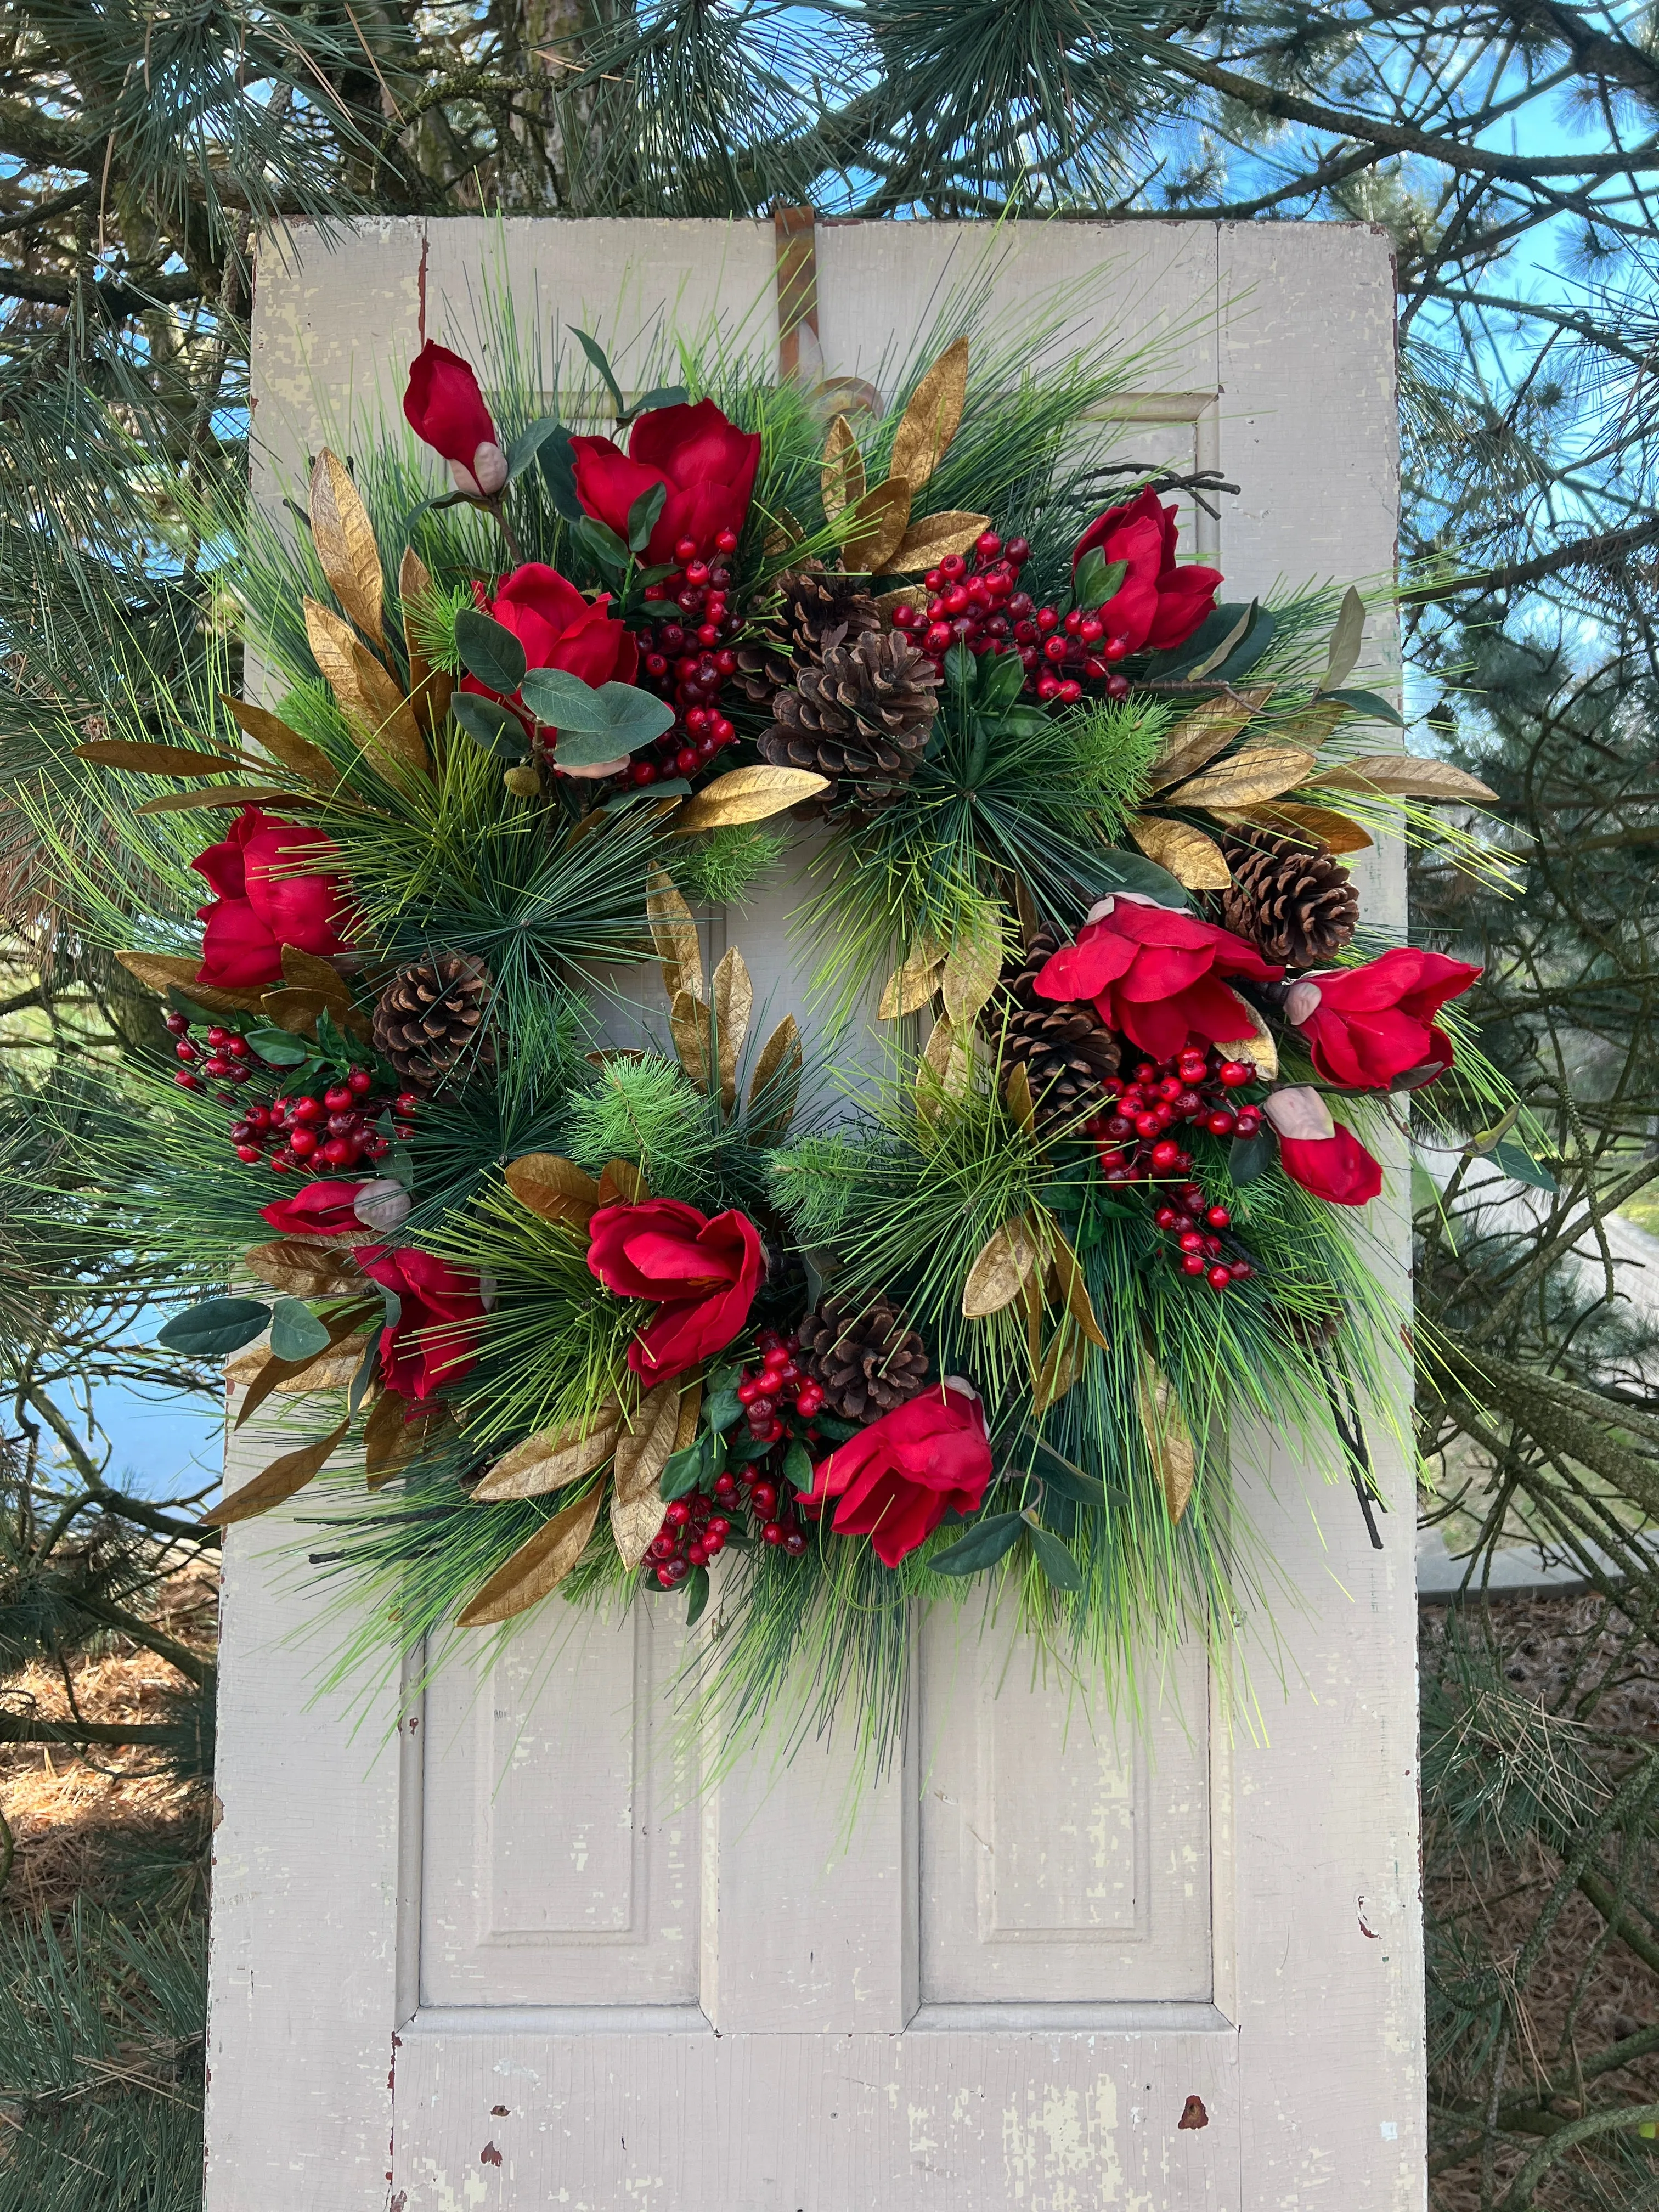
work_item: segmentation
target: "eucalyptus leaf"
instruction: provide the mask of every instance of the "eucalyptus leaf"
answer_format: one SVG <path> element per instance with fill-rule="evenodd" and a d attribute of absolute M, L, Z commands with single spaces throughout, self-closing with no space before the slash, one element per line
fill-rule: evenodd
<path fill-rule="evenodd" d="M 565 732 L 603 731 L 609 726 L 610 715 L 599 690 L 568 671 L 539 667 L 525 675 L 520 691 L 526 707 L 544 724 Z"/>
<path fill-rule="evenodd" d="M 666 504 L 667 487 L 666 483 L 659 483 L 649 487 L 631 503 L 627 518 L 627 541 L 629 550 L 638 553 L 645 550 Z"/>
<path fill-rule="evenodd" d="M 277 1298 L 271 1310 L 270 1346 L 274 1357 L 287 1362 L 307 1359 L 325 1348 L 329 1340 L 329 1328 L 302 1301 L 290 1296 Z"/>
<path fill-rule="evenodd" d="M 1048 1582 L 1056 1588 L 1069 1592 L 1083 1588 L 1083 1577 L 1077 1562 L 1069 1550 L 1056 1536 L 1028 1518 L 1026 1522 L 1027 1531 L 1039 1565 Z"/>
<path fill-rule="evenodd" d="M 205 1300 L 174 1316 L 159 1330 L 156 1341 L 165 1348 L 192 1358 L 222 1358 L 232 1353 L 260 1336 L 271 1317 L 271 1306 L 263 1302 L 246 1298 L 218 1297 Z"/>
<path fill-rule="evenodd" d="M 514 759 L 523 757 L 528 743 L 521 720 L 501 702 L 476 694 L 457 691 L 452 697 L 452 711 L 463 730 L 486 750 Z"/>
<path fill-rule="evenodd" d="M 457 651 L 466 671 L 493 691 L 510 695 L 517 690 L 526 673 L 527 663 L 523 646 L 513 632 L 477 608 L 463 608 L 455 617 L 454 633 Z"/>
<path fill-rule="evenodd" d="M 994 1564 L 1017 1543 L 1028 1527 L 1020 1513 L 1007 1512 L 988 1516 L 977 1522 L 960 1540 L 927 1560 L 929 1569 L 950 1575 L 963 1576 L 979 1572 Z"/>
<path fill-rule="evenodd" d="M 1404 717 L 1389 701 L 1376 692 L 1362 689 L 1339 689 L 1321 694 L 1322 697 L 1344 704 L 1358 715 L 1384 721 L 1394 726 L 1403 728 L 1406 725 Z"/>

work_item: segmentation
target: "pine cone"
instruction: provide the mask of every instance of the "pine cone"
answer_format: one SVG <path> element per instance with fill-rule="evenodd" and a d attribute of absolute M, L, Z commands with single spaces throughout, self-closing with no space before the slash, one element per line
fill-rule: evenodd
<path fill-rule="evenodd" d="M 848 1296 L 826 1295 L 801 1326 L 800 1364 L 824 1391 L 826 1409 L 837 1419 L 866 1423 L 914 1397 L 924 1386 L 929 1363 L 922 1340 L 902 1314 L 885 1297 L 866 1302 Z"/>
<path fill-rule="evenodd" d="M 1290 838 L 1263 836 L 1248 842 L 1230 841 L 1224 848 L 1233 880 L 1221 898 L 1222 925 L 1254 943 L 1267 959 L 1294 968 L 1315 967 L 1331 958 L 1352 936 L 1358 918 L 1358 896 L 1345 869 L 1327 848 L 1312 850 Z"/>
<path fill-rule="evenodd" d="M 495 1047 L 485 1024 L 493 980 L 487 964 L 477 956 L 455 951 L 438 951 L 401 967 L 379 994 L 373 1019 L 374 1044 L 411 1089 L 429 1092 L 453 1074 L 462 1080 L 474 1070 L 494 1070 Z"/>
<path fill-rule="evenodd" d="M 1000 988 L 988 1007 L 988 1018 L 1003 1022 L 1000 1047 L 1005 1068 L 1018 1063 L 1025 1066 L 1039 1125 L 1074 1123 L 1098 1107 L 1104 1079 L 1116 1072 L 1121 1057 L 1118 1042 L 1087 1001 L 1057 1001 L 1040 996 L 1034 987 L 1037 973 L 1060 947 L 1058 937 L 1046 927 L 1038 931 L 1021 963 L 1005 969 Z"/>
<path fill-rule="evenodd" d="M 737 648 L 738 681 L 750 703 L 773 713 L 777 693 L 794 684 L 799 671 L 817 665 L 827 633 L 838 630 L 850 639 L 880 630 L 880 620 L 874 601 L 857 581 L 830 572 L 806 569 L 786 574 L 778 580 L 781 597 L 763 633 Z"/>
<path fill-rule="evenodd" d="M 913 775 L 928 742 L 937 707 L 938 672 L 899 634 L 862 633 L 849 645 L 836 629 L 824 633 L 820 666 L 800 669 L 793 685 L 780 692 L 775 703 L 775 721 L 757 740 L 762 757 L 772 764 L 811 769 L 830 778 L 834 787 L 821 802 L 831 817 L 854 811 L 872 813 L 891 803 Z"/>

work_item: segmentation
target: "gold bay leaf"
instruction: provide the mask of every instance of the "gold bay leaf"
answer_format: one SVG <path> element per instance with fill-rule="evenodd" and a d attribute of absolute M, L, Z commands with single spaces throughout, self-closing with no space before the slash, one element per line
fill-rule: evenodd
<path fill-rule="evenodd" d="M 889 470 L 890 477 L 902 477 L 917 489 L 929 480 L 957 432 L 964 409 L 969 348 L 966 335 L 954 340 L 921 376 L 896 431 Z"/>
<path fill-rule="evenodd" d="M 1280 799 L 1240 810 L 1215 809 L 1220 818 L 1234 824 L 1260 826 L 1275 835 L 1300 842 L 1313 850 L 1324 848 L 1337 855 L 1368 848 L 1374 842 L 1369 833 L 1348 817 L 1333 810 Z"/>
<path fill-rule="evenodd" d="M 458 1626 L 467 1627 L 497 1623 L 530 1607 L 557 1586 L 578 1563 L 597 1522 L 602 1492 L 597 1485 L 588 1494 L 555 1514 L 483 1583 L 458 1618 Z"/>
<path fill-rule="evenodd" d="M 455 687 L 453 678 L 446 671 L 431 666 L 419 641 L 413 611 L 420 602 L 431 600 L 434 591 L 434 581 L 423 562 L 412 548 L 405 549 L 399 568 L 398 592 L 403 611 L 403 631 L 409 672 L 410 705 L 426 733 L 435 736 L 448 716 Z"/>
<path fill-rule="evenodd" d="M 647 879 L 647 917 L 661 968 L 665 987 L 671 1000 L 683 989 L 700 1000 L 705 995 L 701 946 L 696 924 L 679 890 L 665 869 L 653 864 Z"/>
<path fill-rule="evenodd" d="M 951 945 L 939 981 L 946 1013 L 959 1029 L 969 1026 L 989 1000 L 1000 975 L 1003 953 L 1002 936 L 994 918 L 988 914 L 978 917 L 975 925 L 959 931 Z"/>
<path fill-rule="evenodd" d="M 1033 1397 L 1033 1412 L 1040 1415 L 1065 1396 L 1079 1378 L 1083 1370 L 1083 1340 L 1077 1332 L 1062 1330 L 1054 1339 L 1040 1368 Z"/>
<path fill-rule="evenodd" d="M 256 1277 L 288 1295 L 302 1299 L 337 1296 L 365 1288 L 365 1279 L 355 1262 L 332 1242 L 312 1241 L 298 1237 L 280 1237 L 247 1250 L 242 1262 Z"/>
<path fill-rule="evenodd" d="M 682 1395 L 678 1380 L 656 1385 L 617 1433 L 610 1511 L 612 1536 L 624 1566 L 636 1569 L 662 1522 L 663 1504 L 658 1489 L 659 1476 L 676 1447 Z"/>
<path fill-rule="evenodd" d="M 1261 1017 L 1246 1001 L 1239 1001 L 1251 1026 L 1249 1031 L 1226 1041 L 1217 1041 L 1216 1049 L 1224 1056 L 1249 1062 L 1264 1082 L 1276 1081 L 1279 1073 L 1279 1059 L 1275 1040 Z"/>
<path fill-rule="evenodd" d="M 963 1040 L 948 1014 L 941 1016 L 935 1024 L 918 1064 L 915 1082 L 915 1098 L 919 1121 L 924 1133 L 939 1120 L 947 1104 L 966 1094 L 972 1070 L 969 1044 Z"/>
<path fill-rule="evenodd" d="M 877 1018 L 884 1020 L 898 1018 L 925 1007 L 938 988 L 946 958 L 945 950 L 928 939 L 909 951 L 904 961 L 890 975 L 879 1003 Z"/>
<path fill-rule="evenodd" d="M 752 1145 L 765 1144 L 781 1133 L 793 1116 L 804 1068 L 804 1050 L 799 1026 L 793 1015 L 786 1015 L 767 1040 L 757 1058 L 751 1077 L 749 1095 L 750 1127 L 748 1141 Z"/>
<path fill-rule="evenodd" d="M 341 777 L 326 754 L 262 707 L 222 692 L 221 702 L 243 732 L 291 773 L 299 775 L 322 790 L 331 792 L 337 787 Z"/>
<path fill-rule="evenodd" d="M 1477 778 L 1446 762 L 1399 751 L 1355 757 L 1321 769 L 1314 780 L 1322 788 L 1332 787 L 1437 799 L 1494 800 L 1498 795 Z"/>
<path fill-rule="evenodd" d="M 963 1289 L 962 1310 L 965 1319 L 980 1320 L 1000 1310 L 1021 1296 L 1025 1284 L 1037 1266 L 1038 1252 L 1028 1223 L 1022 1214 L 1004 1223 L 989 1237 L 970 1268 Z"/>
<path fill-rule="evenodd" d="M 1169 1380 L 1148 1353 L 1143 1352 L 1138 1371 L 1138 1399 L 1142 1427 L 1171 1523 L 1179 1523 L 1188 1507 L 1196 1480 L 1196 1453 L 1182 1406 Z"/>
<path fill-rule="evenodd" d="M 1343 701 L 1316 699 L 1277 726 L 1273 733 L 1276 741 L 1285 742 L 1317 752 L 1335 729 L 1352 716 L 1353 710 Z"/>
<path fill-rule="evenodd" d="M 1005 1085 L 1005 1095 L 1010 1113 L 1027 1136 L 1035 1140 L 1038 1135 L 1035 1108 L 1028 1070 L 1024 1061 L 1015 1063 L 1008 1075 Z"/>
<path fill-rule="evenodd" d="M 525 1439 L 488 1468 L 472 1491 L 473 1501 L 485 1503 L 542 1495 L 592 1474 L 612 1455 L 617 1436 L 621 1407 L 614 1398 L 605 1401 L 580 1419 Z"/>
<path fill-rule="evenodd" d="M 821 491 L 826 520 L 833 521 L 849 506 L 862 501 L 866 490 L 866 474 L 855 434 L 846 415 L 838 413 L 830 422 L 821 465 Z"/>
<path fill-rule="evenodd" d="M 702 1379 L 694 1379 L 683 1386 L 679 1406 L 674 1445 L 675 1451 L 686 1449 L 696 1438 L 703 1393 Z"/>
<path fill-rule="evenodd" d="M 600 1207 L 643 1203 L 651 1195 L 643 1170 L 635 1164 L 619 1158 L 609 1162 L 602 1171 L 598 1183 L 598 1203 Z"/>
<path fill-rule="evenodd" d="M 338 602 L 356 625 L 383 651 L 386 646 L 383 625 L 383 580 L 380 555 L 366 507 L 344 464 L 330 448 L 323 447 L 313 465 L 308 499 L 313 539 L 323 572 Z"/>
<path fill-rule="evenodd" d="M 1254 715 L 1271 695 L 1271 684 L 1244 689 L 1234 696 L 1220 694 L 1199 704 L 1173 726 L 1151 773 L 1151 788 L 1162 788 L 1191 775 L 1212 759 Z"/>
<path fill-rule="evenodd" d="M 246 1389 L 233 1425 L 239 1430 L 272 1392 L 299 1395 L 349 1387 L 370 1340 L 364 1320 L 380 1310 L 378 1305 L 368 1310 L 361 1301 L 330 1317 L 326 1323 L 327 1343 L 317 1352 L 290 1361 L 264 1352 L 262 1364 L 250 1374 L 232 1373 L 230 1380 L 243 1385 Z"/>
<path fill-rule="evenodd" d="M 1136 844 L 1146 856 L 1164 868 L 1187 889 L 1217 890 L 1224 888 L 1231 880 L 1230 869 L 1219 846 L 1193 826 L 1164 817 L 1141 815 L 1131 817 L 1126 824 Z"/>
<path fill-rule="evenodd" d="M 890 557 L 905 535 L 910 509 L 911 487 L 904 478 L 890 476 L 884 482 L 874 486 L 848 508 L 842 520 L 851 518 L 842 540 L 842 567 L 848 573 L 880 573 L 890 566 Z"/>
<path fill-rule="evenodd" d="M 201 984 L 195 980 L 201 965 L 200 956 L 173 956 L 123 951 L 116 955 L 118 963 L 148 988 L 163 995 L 172 988 L 185 993 L 206 1012 L 218 1015 L 259 1012 L 264 993 L 259 989 L 232 990 Z"/>
<path fill-rule="evenodd" d="M 250 1481 L 205 1512 L 202 1517 L 204 1525 L 226 1527 L 264 1512 L 297 1492 L 318 1474 L 343 1437 L 349 1425 L 349 1416 L 325 1437 L 280 1456 Z"/>
<path fill-rule="evenodd" d="M 307 633 L 313 656 L 354 729 L 367 757 L 395 784 L 412 774 L 430 776 L 430 761 L 417 720 L 397 683 L 344 620 L 308 596 L 302 601 Z"/>
<path fill-rule="evenodd" d="M 716 967 L 712 981 L 711 1001 L 719 1067 L 720 1097 L 723 1109 L 728 1115 L 735 1109 L 738 1091 L 737 1072 L 738 1056 L 748 1031 L 753 1002 L 753 982 L 738 949 L 730 948 Z"/>
<path fill-rule="evenodd" d="M 884 565 L 896 573 L 908 573 L 931 568 L 949 555 L 969 553 L 980 535 L 991 526 L 988 515 L 951 509 L 913 519 Z"/>
<path fill-rule="evenodd" d="M 672 834 L 681 836 L 714 828 L 767 819 L 828 789 L 829 779 L 809 770 L 757 764 L 734 769 L 717 778 L 682 804 L 672 820 Z"/>
<path fill-rule="evenodd" d="M 710 1007 L 683 989 L 675 995 L 670 1012 L 670 1030 L 676 1053 L 689 1079 L 700 1091 L 708 1092 L 713 1066 L 713 1014 Z"/>
<path fill-rule="evenodd" d="M 383 1391 L 374 1407 L 365 1427 L 365 1477 L 369 1490 L 379 1489 L 416 1458 L 447 1417 L 442 1407 L 414 1407 L 397 1392 Z"/>
<path fill-rule="evenodd" d="M 283 982 L 291 988 L 315 993 L 341 1007 L 350 1008 L 354 1004 L 349 988 L 331 961 L 289 945 L 283 945 L 281 954 Z"/>
<path fill-rule="evenodd" d="M 1246 747 L 1212 767 L 1208 771 L 1165 793 L 1167 804 L 1188 807 L 1215 805 L 1237 807 L 1271 799 L 1306 781 L 1315 762 L 1314 753 L 1295 747 L 1266 744 Z"/>
<path fill-rule="evenodd" d="M 222 775 L 227 770 L 245 769 L 248 764 L 234 755 L 157 742 L 108 738 L 87 741 L 72 748 L 76 756 L 88 762 L 147 773 L 183 776 Z"/>
<path fill-rule="evenodd" d="M 1046 1224 L 1050 1251 L 1049 1263 L 1054 1270 L 1060 1298 L 1082 1335 L 1103 1351 L 1110 1347 L 1093 1307 L 1080 1261 L 1066 1235 L 1050 1218 Z"/>
<path fill-rule="evenodd" d="M 585 1236 L 592 1213 L 601 1203 L 599 1183 L 589 1174 L 564 1158 L 549 1153 L 521 1155 L 506 1166 L 503 1178 L 516 1201 L 539 1218 L 567 1225 Z"/>
<path fill-rule="evenodd" d="M 265 993 L 260 1000 L 261 1009 L 274 1024 L 294 1035 L 314 1038 L 319 1016 L 326 1011 L 343 1030 L 365 1044 L 372 1040 L 372 1028 L 369 1019 L 347 1000 L 343 1001 L 332 994 L 307 989 L 283 988 Z"/>
<path fill-rule="evenodd" d="M 262 805 L 275 802 L 293 805 L 314 803 L 308 794 L 293 793 L 282 787 L 267 785 L 250 786 L 217 785 L 197 791 L 162 793 L 140 802 L 133 811 L 147 815 L 218 809 L 239 809 L 246 805 Z"/>

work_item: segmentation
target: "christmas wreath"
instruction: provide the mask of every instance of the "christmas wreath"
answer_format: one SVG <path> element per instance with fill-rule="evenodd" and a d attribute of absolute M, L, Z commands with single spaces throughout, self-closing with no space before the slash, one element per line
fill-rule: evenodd
<path fill-rule="evenodd" d="M 994 1579 L 1040 1636 L 1109 1666 L 1185 1622 L 1227 1635 L 1250 1553 L 1229 1494 L 1227 1432 L 1249 1414 L 1352 1478 L 1373 1521 L 1362 1407 L 1389 1414 L 1400 1326 L 1366 1251 L 1363 1213 L 1386 1179 L 1375 1148 L 1414 1090 L 1453 1130 L 1491 1121 L 1496 1085 L 1448 1008 L 1479 971 L 1366 932 L 1345 863 L 1382 829 L 1450 840 L 1419 802 L 1484 796 L 1470 778 L 1353 734 L 1399 716 L 1353 682 L 1365 613 L 1354 591 L 1229 604 L 1218 570 L 1180 560 L 1171 484 L 1108 460 L 1099 407 L 1123 372 L 1086 355 L 1045 382 L 959 334 L 884 404 L 866 389 L 807 390 L 683 348 L 681 382 L 629 402 L 596 341 L 578 332 L 589 368 L 550 415 L 521 363 L 491 376 L 429 343 L 410 369 L 403 433 L 371 434 L 350 462 L 325 449 L 287 517 L 194 517 L 226 606 L 186 696 L 132 689 L 75 748 L 123 829 L 118 868 L 64 848 L 129 969 L 163 997 L 173 1053 L 142 1052 L 92 1137 L 113 1235 L 204 1292 L 161 1332 L 175 1352 L 232 1357 L 238 1421 L 281 1405 L 302 1433 L 209 1517 L 238 1522 L 326 1476 L 325 1576 L 349 1578 L 352 1656 L 517 1618 L 544 1598 L 640 1591 L 720 1626 L 694 1644 L 694 1680 L 733 1723 L 757 1719 L 802 1656 L 802 1711 L 824 1720 L 850 1689 L 878 1741 L 902 1709 L 909 1605 Z M 706 975 L 696 909 L 741 902 L 796 841 L 811 872 L 798 927 L 817 975 L 818 1034 L 767 1016 L 737 945 Z M 666 1006 L 645 1049 L 606 1042 L 629 963 L 659 963 Z M 236 695 L 243 647 L 257 651 L 264 704 Z"/>

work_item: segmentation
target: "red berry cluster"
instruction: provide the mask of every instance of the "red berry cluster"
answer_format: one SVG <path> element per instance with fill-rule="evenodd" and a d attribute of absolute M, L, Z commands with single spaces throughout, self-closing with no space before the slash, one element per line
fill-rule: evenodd
<path fill-rule="evenodd" d="M 231 1126 L 229 1133 L 239 1158 L 252 1165 L 268 1157 L 268 1165 L 278 1174 L 313 1165 L 335 1172 L 348 1170 L 364 1161 L 377 1162 L 391 1150 L 392 1141 L 375 1124 L 389 1109 L 398 1118 L 392 1125 L 397 1137 L 411 1134 L 410 1117 L 421 1102 L 416 1093 L 404 1092 L 392 1098 L 375 1095 L 374 1075 L 363 1067 L 352 1067 L 345 1078 L 318 1095 L 278 1096 L 266 1106 L 249 1106 Z"/>
<path fill-rule="evenodd" d="M 1181 1270 L 1191 1278 L 1203 1277 L 1212 1289 L 1224 1290 L 1231 1282 L 1249 1279 L 1255 1272 L 1252 1263 L 1243 1256 L 1223 1257 L 1225 1249 L 1221 1234 L 1231 1226 L 1231 1215 L 1224 1205 L 1209 1204 L 1200 1184 L 1187 1183 L 1177 1192 L 1179 1204 L 1162 1204 L 1153 1215 L 1158 1228 L 1174 1235 Z"/>
<path fill-rule="evenodd" d="M 729 1516 L 716 1510 L 715 1501 L 700 1492 L 673 1501 L 665 1507 L 662 1526 L 647 1547 L 643 1564 L 647 1575 L 653 1573 L 658 1584 L 665 1590 L 673 1589 L 724 1548 L 732 1526 Z"/>
<path fill-rule="evenodd" d="M 1259 1080 L 1249 1062 L 1222 1060 L 1212 1047 L 1203 1052 L 1189 1048 L 1169 1060 L 1138 1063 L 1130 1080 L 1114 1075 L 1103 1084 L 1112 1102 L 1109 1110 L 1086 1121 L 1084 1130 L 1097 1141 L 1103 1178 L 1120 1184 L 1183 1174 L 1191 1170 L 1193 1155 L 1169 1133 L 1177 1123 L 1200 1126 L 1218 1138 L 1254 1136 L 1261 1127 L 1261 1112 L 1255 1106 L 1232 1103 L 1228 1095 Z"/>
<path fill-rule="evenodd" d="M 679 709 L 675 724 L 649 754 L 635 760 L 628 774 L 634 786 L 645 787 L 672 775 L 688 778 L 707 766 L 738 735 L 734 725 L 718 709 L 719 696 L 738 668 L 732 641 L 739 624 L 729 610 L 728 594 L 732 582 L 730 558 L 738 550 L 737 534 L 726 529 L 715 538 L 713 561 L 704 559 L 695 539 L 683 538 L 674 547 L 677 573 L 645 586 L 643 597 L 653 605 L 665 602 L 678 611 L 636 633 L 642 657 L 642 681 Z"/>
<path fill-rule="evenodd" d="M 181 1064 L 173 1079 L 180 1089 L 203 1091 L 211 1083 L 233 1085 L 245 1084 L 255 1072 L 264 1072 L 266 1066 L 240 1035 L 216 1024 L 205 1030 L 205 1048 L 193 1037 L 191 1021 L 181 1012 L 171 1012 L 165 1018 L 166 1027 L 175 1039 L 175 1054 Z M 216 1095 L 227 1101 L 234 1096 L 234 1091 L 222 1089 Z"/>
<path fill-rule="evenodd" d="M 824 1404 L 824 1392 L 799 1364 L 799 1337 L 795 1334 L 782 1337 L 775 1330 L 763 1329 L 757 1338 L 763 1357 L 760 1370 L 752 1376 L 747 1369 L 742 1370 L 736 1395 L 746 1411 L 750 1433 L 757 1442 L 776 1443 L 785 1436 L 785 1426 L 778 1410 L 780 1401 L 790 1402 L 802 1419 L 809 1421 Z"/>
<path fill-rule="evenodd" d="M 1073 704 L 1083 696 L 1083 678 L 1103 684 L 1107 697 L 1121 698 L 1130 687 L 1112 665 L 1129 651 L 1127 640 L 1111 634 L 1107 610 L 1072 609 L 1063 618 L 1053 606 L 1039 605 L 1018 586 L 1018 574 L 1031 550 L 1023 537 L 1006 541 L 989 530 L 975 540 L 972 568 L 963 556 L 949 556 L 923 578 L 931 597 L 923 611 L 908 604 L 895 609 L 893 624 L 937 663 L 958 642 L 977 654 L 1017 650 L 1027 675 L 1027 689 L 1043 700 Z"/>

